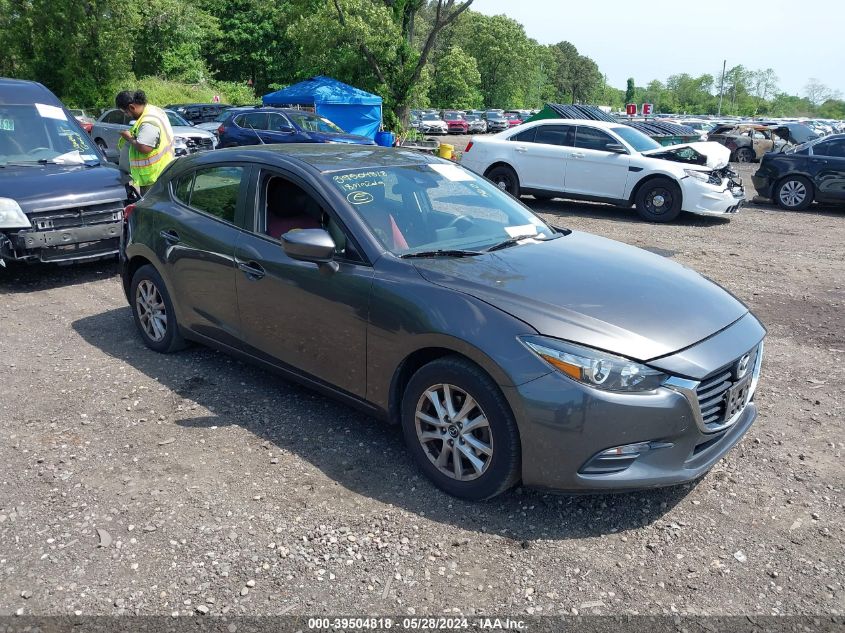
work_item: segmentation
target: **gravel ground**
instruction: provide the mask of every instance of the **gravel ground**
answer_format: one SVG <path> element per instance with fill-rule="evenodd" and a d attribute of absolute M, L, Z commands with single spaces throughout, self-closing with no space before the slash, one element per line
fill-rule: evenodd
<path fill-rule="evenodd" d="M 0 270 L 0 614 L 458 614 L 491 613 L 508 614 L 845 614 L 843 471 L 845 244 L 845 212 L 828 207 L 790 214 L 767 206 L 750 206 L 732 220 L 686 217 L 671 225 L 643 224 L 633 211 L 559 200 L 540 203 L 526 197 L 525 202 L 550 221 L 645 247 L 701 271 L 747 302 L 770 330 L 758 399 L 761 416 L 743 441 L 705 477 L 692 485 L 641 493 L 594 496 L 564 496 L 519 489 L 487 503 L 469 504 L 445 496 L 426 482 L 407 460 L 398 429 L 208 349 L 195 347 L 171 357 L 148 351 L 136 336 L 113 263 Z"/>

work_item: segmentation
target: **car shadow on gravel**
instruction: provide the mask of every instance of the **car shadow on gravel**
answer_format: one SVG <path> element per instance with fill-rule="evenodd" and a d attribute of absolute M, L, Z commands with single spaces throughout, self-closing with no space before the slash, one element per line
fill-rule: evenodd
<path fill-rule="evenodd" d="M 450 497 L 436 489 L 416 469 L 405 449 L 400 429 L 263 370 L 199 345 L 165 357 L 146 348 L 139 339 L 128 307 L 111 310 L 75 321 L 71 326 L 86 342 L 145 374 L 173 392 L 161 399 L 170 402 L 169 410 L 157 409 L 184 430 L 168 429 L 168 434 L 190 433 L 199 428 L 240 425 L 256 436 L 277 454 L 292 453 L 320 470 L 325 476 L 350 491 L 432 520 L 466 530 L 499 535 L 528 548 L 533 540 L 594 537 L 638 528 L 656 521 L 683 499 L 698 482 L 676 487 L 617 494 L 587 495 L 555 494 L 520 488 L 483 503 L 469 503 Z M 185 400 L 212 411 L 211 415 L 193 418 L 190 410 L 178 411 L 175 403 Z M 283 485 L 294 487 L 302 482 L 283 481 Z M 286 471 L 302 474 L 298 468 Z"/>
<path fill-rule="evenodd" d="M 10 263 L 5 267 L 0 267 L 0 293 L 16 294 L 21 293 L 29 293 L 69 286 L 74 286 L 112 277 L 119 273 L 118 261 L 116 257 L 104 260 L 66 265 L 43 263 L 30 264 Z"/>
<path fill-rule="evenodd" d="M 623 208 L 601 203 L 582 202 L 564 199 L 544 200 L 539 200 L 531 198 L 523 198 L 520 200 L 536 213 L 555 216 L 563 220 L 567 218 L 577 218 L 604 219 L 627 223 L 638 224 L 646 223 L 637 213 L 635 208 Z M 670 224 L 694 227 L 703 227 L 722 226 L 730 222 L 730 217 L 712 216 L 704 216 L 687 213 L 682 214 Z M 558 226 L 566 226 L 561 221 Z"/>

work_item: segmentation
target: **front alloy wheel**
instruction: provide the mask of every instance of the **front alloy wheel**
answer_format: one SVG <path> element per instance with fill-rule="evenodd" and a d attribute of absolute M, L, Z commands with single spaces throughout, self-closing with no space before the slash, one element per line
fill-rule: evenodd
<path fill-rule="evenodd" d="M 482 500 L 498 495 L 516 484 L 521 474 L 521 441 L 513 414 L 499 387 L 481 367 L 460 356 L 445 356 L 422 366 L 409 380 L 401 402 L 401 421 L 405 442 L 417 465 L 438 487 L 450 494 L 468 500 Z"/>
<path fill-rule="evenodd" d="M 493 440 L 488 420 L 484 412 L 473 397 L 458 387 L 448 384 L 439 384 L 431 387 L 424 392 L 417 404 L 415 416 L 415 425 L 417 437 L 430 462 L 443 474 L 458 481 L 467 481 L 475 479 L 484 474 L 489 466 L 493 455 Z"/>

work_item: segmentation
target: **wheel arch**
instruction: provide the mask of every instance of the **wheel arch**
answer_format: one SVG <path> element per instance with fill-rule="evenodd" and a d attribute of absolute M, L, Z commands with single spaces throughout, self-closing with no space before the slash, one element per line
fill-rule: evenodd
<path fill-rule="evenodd" d="M 486 179 L 489 173 L 494 169 L 498 167 L 505 167 L 511 170 L 519 177 L 518 173 L 515 167 L 506 161 L 502 160 L 498 160 L 490 165 L 484 170 L 483 175 Z"/>
<path fill-rule="evenodd" d="M 683 208 L 683 189 L 677 177 L 671 174 L 662 172 L 649 174 L 636 183 L 632 189 L 628 200 L 631 205 L 635 204 L 637 195 L 641 189 L 651 181 L 658 179 L 667 179 L 673 182 L 678 189 L 681 196 L 681 205 Z"/>
<path fill-rule="evenodd" d="M 125 269 L 126 273 L 123 277 L 122 281 L 123 289 L 128 301 L 131 303 L 130 290 L 131 282 L 138 269 L 145 265 L 149 264 L 158 270 L 153 262 L 143 255 L 135 255 L 128 260 Z"/>
<path fill-rule="evenodd" d="M 406 388 L 412 376 L 425 365 L 435 360 L 449 356 L 457 357 L 473 364 L 490 377 L 499 389 L 501 384 L 509 382 L 509 380 L 501 369 L 493 364 L 481 362 L 479 358 L 475 358 L 476 354 L 471 353 L 464 353 L 453 348 L 436 345 L 431 345 L 417 349 L 405 356 L 394 372 L 390 382 L 388 398 L 388 421 L 392 424 L 399 424 L 401 417 L 401 402 Z M 504 399 L 511 406 L 507 398 Z"/>

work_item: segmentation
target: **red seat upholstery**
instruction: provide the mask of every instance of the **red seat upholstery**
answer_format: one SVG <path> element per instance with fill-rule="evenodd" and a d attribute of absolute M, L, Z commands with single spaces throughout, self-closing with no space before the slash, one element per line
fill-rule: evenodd
<path fill-rule="evenodd" d="M 295 229 L 300 229 L 321 228 L 320 223 L 312 217 L 304 214 L 293 216 L 282 217 L 274 213 L 268 215 L 267 230 L 267 234 L 276 239 L 280 239 L 283 234 Z"/>

